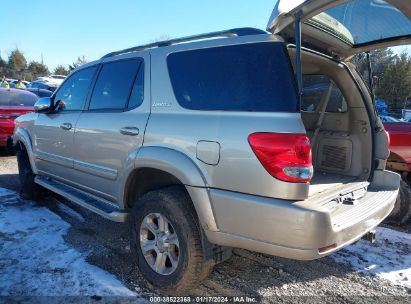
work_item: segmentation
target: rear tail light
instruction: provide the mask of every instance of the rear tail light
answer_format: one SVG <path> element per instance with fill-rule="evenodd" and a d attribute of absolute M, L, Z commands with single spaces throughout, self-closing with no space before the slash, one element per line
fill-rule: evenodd
<path fill-rule="evenodd" d="M 311 148 L 309 138 L 304 134 L 272 133 L 254 133 L 249 135 L 248 140 L 251 147 L 258 159 L 267 171 L 274 177 L 281 180 L 289 182 L 308 182 L 311 180 L 313 173 Z"/>

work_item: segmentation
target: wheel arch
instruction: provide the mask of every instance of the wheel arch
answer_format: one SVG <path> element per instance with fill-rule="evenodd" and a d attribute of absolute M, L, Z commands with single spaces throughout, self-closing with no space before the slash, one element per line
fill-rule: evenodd
<path fill-rule="evenodd" d="M 26 130 L 19 128 L 14 132 L 13 139 L 13 145 L 16 150 L 25 150 L 29 158 L 30 163 L 32 170 L 34 174 L 38 174 L 35 162 L 31 138 L 29 134 Z"/>
<path fill-rule="evenodd" d="M 207 188 L 206 179 L 198 167 L 189 157 L 178 151 L 172 149 L 161 147 L 142 147 L 139 151 L 135 161 L 134 169 L 130 173 L 125 182 L 122 201 L 125 209 L 131 208 L 136 200 L 147 192 L 170 186 L 179 185 L 185 188 L 189 195 L 193 204 L 201 225 L 204 229 L 209 230 L 218 231 Z"/>

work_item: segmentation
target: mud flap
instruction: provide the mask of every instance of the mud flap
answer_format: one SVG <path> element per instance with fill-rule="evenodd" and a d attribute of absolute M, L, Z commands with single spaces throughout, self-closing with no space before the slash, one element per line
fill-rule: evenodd
<path fill-rule="evenodd" d="M 201 239 L 204 256 L 207 261 L 209 261 L 215 265 L 225 261 L 229 259 L 232 255 L 232 248 L 230 247 L 222 246 L 210 243 L 207 238 L 203 229 L 200 230 L 201 234 Z"/>
<path fill-rule="evenodd" d="M 362 237 L 362 239 L 363 239 L 370 242 L 370 243 L 374 243 L 376 238 L 376 230 L 374 229 L 372 230 L 371 230 Z"/>

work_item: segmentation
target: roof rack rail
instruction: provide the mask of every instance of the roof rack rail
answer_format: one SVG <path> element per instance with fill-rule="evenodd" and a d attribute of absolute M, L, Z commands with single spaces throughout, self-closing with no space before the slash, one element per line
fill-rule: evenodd
<path fill-rule="evenodd" d="M 262 34 L 267 34 L 267 32 L 260 29 L 252 28 L 237 28 L 233 29 L 202 34 L 189 36 L 185 37 L 168 40 L 156 42 L 138 46 L 133 47 L 109 53 L 100 58 L 102 59 L 119 55 L 132 52 L 139 51 L 150 48 L 167 46 L 179 43 L 186 42 L 203 39 L 219 37 L 225 37 L 242 36 Z"/>

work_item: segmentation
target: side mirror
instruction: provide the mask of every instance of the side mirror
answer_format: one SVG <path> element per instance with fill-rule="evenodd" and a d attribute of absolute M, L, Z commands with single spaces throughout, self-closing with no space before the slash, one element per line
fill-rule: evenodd
<path fill-rule="evenodd" d="M 44 97 L 39 99 L 38 99 L 34 106 L 34 109 L 36 113 L 48 113 L 52 111 L 53 111 L 53 102 L 51 98 L 49 97 Z"/>

